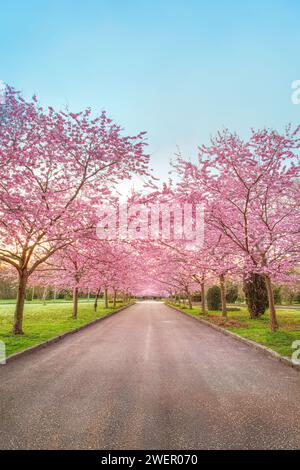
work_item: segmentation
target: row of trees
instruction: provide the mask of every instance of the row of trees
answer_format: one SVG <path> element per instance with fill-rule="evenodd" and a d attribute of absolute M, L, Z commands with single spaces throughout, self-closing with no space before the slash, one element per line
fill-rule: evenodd
<path fill-rule="evenodd" d="M 46 110 L 42 108 L 35 97 L 27 103 L 15 89 L 7 87 L 5 101 L 0 108 L 0 261 L 14 269 L 18 279 L 18 289 L 13 332 L 17 335 L 23 333 L 22 326 L 26 288 L 28 284 L 38 272 L 40 276 L 48 269 L 54 269 L 46 265 L 50 262 L 65 266 L 62 282 L 72 278 L 70 265 L 74 265 L 74 278 L 79 285 L 85 269 L 80 263 L 94 242 L 93 236 L 97 222 L 96 211 L 98 205 L 112 196 L 116 186 L 120 181 L 130 178 L 133 174 L 148 175 L 148 155 L 144 153 L 145 142 L 143 132 L 134 137 L 124 136 L 119 126 L 112 122 L 104 112 L 98 117 L 94 117 L 89 109 L 77 114 L 66 111 L 56 111 L 50 107 Z M 92 256 L 102 257 L 101 246 Z M 81 267 L 75 275 L 77 263 Z M 94 258 L 95 266 L 98 262 L 98 258 Z M 76 317 L 76 303 L 75 301 L 74 312 Z"/>
<path fill-rule="evenodd" d="M 271 329 L 275 331 L 278 327 L 274 302 L 273 282 L 296 282 L 299 262 L 300 220 L 299 201 L 300 194 L 299 175 L 299 150 L 300 144 L 299 135 L 300 127 L 293 129 L 289 126 L 283 134 L 270 130 L 252 131 L 248 141 L 244 141 L 227 130 L 211 140 L 211 145 L 199 147 L 199 165 L 193 165 L 180 158 L 176 168 L 181 177 L 179 185 L 179 193 L 197 201 L 201 198 L 206 208 L 206 232 L 210 232 L 206 239 L 206 247 L 212 253 L 217 252 L 222 262 L 217 261 L 217 268 L 220 279 L 222 302 L 224 301 L 223 285 L 225 276 L 229 273 L 234 274 L 242 273 L 246 283 L 250 283 L 262 278 L 267 290 Z"/>
<path fill-rule="evenodd" d="M 271 330 L 275 331 L 278 327 L 274 298 L 274 283 L 295 286 L 299 283 L 300 235 L 300 214 L 299 205 L 300 197 L 299 170 L 300 127 L 293 129 L 289 126 L 283 134 L 267 129 L 256 131 L 252 130 L 249 140 L 245 141 L 226 130 L 212 139 L 210 145 L 200 147 L 198 163 L 194 164 L 179 155 L 174 167 L 177 183 L 166 186 L 162 192 L 149 197 L 150 201 L 169 202 L 180 204 L 203 204 L 205 210 L 204 227 L 205 233 L 203 247 L 193 247 L 189 241 L 170 241 L 159 244 L 154 248 L 160 251 L 153 262 L 153 247 L 145 247 L 150 253 L 149 258 L 154 278 L 160 280 L 161 284 L 168 287 L 170 295 L 183 294 L 187 297 L 190 305 L 192 293 L 200 287 L 203 313 L 205 312 L 205 285 L 219 282 L 223 315 L 227 317 L 226 298 L 226 280 L 237 280 L 243 283 L 251 319 L 261 315 L 269 308 Z"/>
<path fill-rule="evenodd" d="M 208 285 L 219 283 L 223 316 L 227 317 L 226 296 L 226 285 L 230 281 L 243 283 L 251 317 L 262 314 L 268 305 L 272 331 L 278 328 L 274 300 L 273 283 L 295 286 L 299 276 L 299 135 L 300 129 L 287 128 L 283 134 L 270 130 L 252 131 L 249 140 L 245 141 L 226 130 L 212 139 L 210 145 L 200 147 L 198 163 L 194 164 L 179 155 L 174 165 L 175 183 L 171 181 L 161 189 L 155 186 L 148 169 L 149 158 L 145 151 L 145 132 L 129 138 L 104 113 L 95 118 L 89 109 L 81 113 L 57 112 L 52 108 L 42 109 L 35 97 L 28 103 L 16 91 L 7 87 L 5 103 L 0 107 L 0 259 L 9 277 L 13 271 L 17 277 L 18 289 L 13 333 L 23 334 L 22 326 L 25 296 L 28 285 L 50 286 L 57 289 L 71 289 L 73 293 L 73 317 L 78 315 L 78 296 L 80 292 L 93 292 L 97 300 L 101 291 L 107 300 L 109 290 L 115 299 L 118 291 L 140 295 L 185 296 L 191 306 L 193 293 L 201 291 L 202 313 L 206 312 L 205 291 Z M 151 228 L 153 220 L 144 217 L 141 221 L 137 210 L 136 237 L 121 240 L 113 239 L 99 240 L 96 229 L 99 218 L 97 208 L 102 203 L 117 207 L 117 184 L 137 174 L 144 177 L 148 191 L 144 194 L 132 193 L 129 203 L 150 206 L 175 204 L 180 208 L 186 204 L 204 205 L 204 242 L 202 246 L 196 245 L 185 237 L 169 237 L 158 240 L 150 236 L 142 241 L 138 235 L 143 228 Z M 174 224 L 174 215 L 169 222 Z"/>

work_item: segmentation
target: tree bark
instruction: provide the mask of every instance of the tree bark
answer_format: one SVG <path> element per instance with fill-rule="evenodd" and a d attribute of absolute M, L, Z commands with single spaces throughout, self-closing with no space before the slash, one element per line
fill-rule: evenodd
<path fill-rule="evenodd" d="M 94 302 L 94 311 L 96 314 L 97 310 L 98 300 L 100 293 L 100 288 L 99 288 L 96 293 L 95 299 Z"/>
<path fill-rule="evenodd" d="M 220 285 L 221 293 L 222 311 L 222 316 L 226 318 L 227 318 L 227 313 L 226 300 L 225 283 L 225 278 L 223 274 L 221 274 L 220 277 Z"/>
<path fill-rule="evenodd" d="M 17 299 L 14 316 L 14 320 L 13 333 L 15 335 L 23 335 L 23 328 L 22 330 L 23 322 L 24 307 L 25 301 L 26 291 L 26 287 L 28 279 L 28 275 L 27 271 L 21 271 L 19 274 L 19 281 Z"/>
<path fill-rule="evenodd" d="M 268 294 L 266 286 L 265 278 L 263 275 L 256 273 L 252 273 L 244 277 L 243 284 L 243 288 L 249 313 L 250 318 L 253 319 L 257 318 L 264 314 L 268 306 Z"/>
<path fill-rule="evenodd" d="M 279 326 L 278 325 L 275 307 L 273 290 L 272 288 L 272 284 L 270 278 L 266 274 L 265 279 L 268 295 L 269 306 L 270 322 L 270 326 L 272 331 L 276 331 L 277 330 Z"/>
<path fill-rule="evenodd" d="M 203 281 L 201 284 L 201 302 L 202 310 L 202 314 L 206 314 L 206 310 L 205 293 L 205 284 Z"/>
<path fill-rule="evenodd" d="M 116 308 L 117 292 L 118 291 L 114 289 L 113 298 L 113 308 Z"/>
<path fill-rule="evenodd" d="M 78 287 L 75 287 L 73 291 L 73 313 L 72 315 L 73 319 L 77 319 L 78 315 Z"/>
<path fill-rule="evenodd" d="M 108 290 L 106 287 L 104 290 L 104 298 L 105 308 L 108 308 L 109 307 L 108 300 Z"/>
<path fill-rule="evenodd" d="M 193 308 L 192 303 L 192 299 L 191 294 L 188 294 L 188 301 L 189 309 L 192 309 Z"/>
<path fill-rule="evenodd" d="M 47 291 L 47 287 L 44 287 L 42 301 L 43 299 L 43 305 L 47 304 L 46 303 Z"/>

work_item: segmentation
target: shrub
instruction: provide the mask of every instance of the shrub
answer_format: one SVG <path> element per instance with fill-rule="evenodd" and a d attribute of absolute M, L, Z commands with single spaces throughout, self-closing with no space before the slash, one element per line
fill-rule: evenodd
<path fill-rule="evenodd" d="M 238 298 L 238 285 L 234 284 L 228 284 L 226 288 L 226 302 L 229 303 L 235 303 Z"/>
<path fill-rule="evenodd" d="M 264 314 L 268 306 L 268 296 L 264 278 L 263 276 L 257 273 L 251 273 L 244 281 L 244 285 L 243 287 L 250 316 L 250 318 L 256 318 Z"/>
<path fill-rule="evenodd" d="M 220 310 L 221 306 L 221 291 L 219 286 L 215 285 L 214 285 L 208 289 L 207 294 L 207 305 L 209 310 Z"/>

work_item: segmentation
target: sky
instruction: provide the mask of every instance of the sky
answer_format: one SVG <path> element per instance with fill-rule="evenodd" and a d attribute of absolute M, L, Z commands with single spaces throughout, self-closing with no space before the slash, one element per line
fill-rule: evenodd
<path fill-rule="evenodd" d="M 188 159 L 196 159 L 198 145 L 209 142 L 210 136 L 225 127 L 238 132 L 242 136 L 246 136 L 251 128 L 273 127 L 279 130 L 289 123 L 300 124 L 300 105 L 293 104 L 291 98 L 291 85 L 294 80 L 300 80 L 300 0 L 254 0 L 246 2 L 232 0 L 138 1 L 96 0 L 0 1 L 0 79 L 18 89 L 28 98 L 36 94 L 41 102 L 61 109 L 67 104 L 74 113 L 89 106 L 96 112 L 104 110 L 131 135 L 143 130 L 148 132 L 149 151 L 156 174 L 164 179 L 168 177 L 169 161 L 178 150 Z"/>

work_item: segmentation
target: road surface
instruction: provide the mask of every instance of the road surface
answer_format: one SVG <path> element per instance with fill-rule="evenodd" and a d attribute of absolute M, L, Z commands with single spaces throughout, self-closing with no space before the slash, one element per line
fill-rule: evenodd
<path fill-rule="evenodd" d="M 160 303 L 139 303 L 126 310 L 44 349 L 0 367 L 0 448 L 5 449 L 180 449 L 227 449 L 300 448 L 300 373 L 271 358 Z"/>

